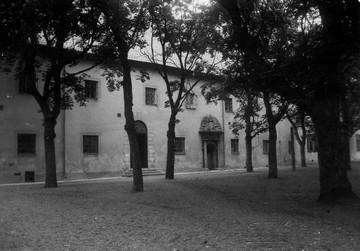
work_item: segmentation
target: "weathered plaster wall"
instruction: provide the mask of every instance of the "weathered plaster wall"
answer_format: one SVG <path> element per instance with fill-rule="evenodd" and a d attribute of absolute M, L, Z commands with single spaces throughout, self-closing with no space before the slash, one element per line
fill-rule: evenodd
<path fill-rule="evenodd" d="M 11 181 L 23 182 L 25 180 L 24 175 L 25 171 L 35 171 L 35 180 L 42 180 L 45 173 L 43 134 L 43 130 L 42 121 L 43 117 L 39 106 L 31 94 L 18 94 L 18 83 L 13 74 L 7 74 L 1 73 L 0 92 L 0 104 L 2 108 L 0 111 L 0 137 L 1 141 L 0 148 L 0 180 L 5 179 Z M 17 154 L 17 133 L 29 133 L 36 134 L 36 154 Z M 62 122 L 62 113 L 58 119 L 55 142 L 57 163 L 59 176 L 61 176 L 63 161 L 63 147 L 63 138 L 61 120 Z"/>

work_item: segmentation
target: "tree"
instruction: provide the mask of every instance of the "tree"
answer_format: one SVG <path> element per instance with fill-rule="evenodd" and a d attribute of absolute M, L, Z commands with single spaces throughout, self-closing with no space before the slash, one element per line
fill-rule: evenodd
<path fill-rule="evenodd" d="M 306 116 L 306 113 L 300 110 L 296 107 L 295 106 L 291 106 L 288 110 L 286 114 L 286 117 L 291 124 L 296 139 L 300 147 L 300 151 L 301 167 L 306 167 L 306 158 L 305 151 L 307 135 L 310 129 L 305 120 Z M 301 131 L 300 135 L 298 128 L 300 124 Z"/>
<path fill-rule="evenodd" d="M 234 120 L 230 126 L 234 135 L 239 136 L 239 131 L 245 129 L 246 160 L 245 165 L 247 172 L 253 172 L 252 155 L 252 140 L 259 134 L 268 130 L 268 124 L 267 126 L 266 116 L 261 116 L 260 113 L 263 107 L 259 101 L 260 95 L 256 90 L 251 89 L 251 85 L 246 83 L 246 80 L 239 76 L 239 71 L 231 73 L 231 67 L 227 67 L 222 74 L 226 77 L 222 84 L 211 82 L 207 83 L 202 86 L 202 92 L 207 102 L 212 102 L 217 103 L 218 100 L 225 100 L 230 95 L 234 96 L 239 104 L 239 108 L 234 113 Z"/>
<path fill-rule="evenodd" d="M 101 50 L 106 51 L 111 54 L 111 64 L 106 68 L 107 78 L 110 84 L 110 89 L 123 87 L 124 95 L 124 110 L 126 122 L 125 129 L 127 133 L 130 145 L 131 159 L 133 174 L 133 186 L 132 191 L 139 192 L 143 191 L 143 181 L 139 147 L 136 134 L 134 117 L 132 109 L 133 104 L 132 81 L 131 74 L 132 70 L 131 63 L 129 59 L 129 52 L 132 48 L 145 46 L 145 42 L 142 38 L 149 25 L 148 1 L 136 0 L 127 1 L 123 0 L 90 0 L 91 4 L 102 11 L 104 24 L 107 28 L 107 32 L 101 42 Z M 122 75 L 122 79 L 120 82 L 116 79 Z"/>
<path fill-rule="evenodd" d="M 295 1 L 296 8 L 303 13 L 317 12 L 321 19 L 317 24 L 309 27 L 306 32 L 300 33 L 300 38 L 296 47 L 297 53 L 289 60 L 288 69 L 293 73 L 292 82 L 293 93 L 289 93 L 288 97 L 297 92 L 298 97 L 293 97 L 299 106 L 303 106 L 306 112 L 312 117 L 318 141 L 318 153 L 320 173 L 320 201 L 334 200 L 355 197 L 349 180 L 346 171 L 350 166 L 350 160 L 348 152 L 348 136 L 344 136 L 346 131 L 343 121 L 347 120 L 342 103 L 344 99 L 352 89 L 344 79 L 347 74 L 344 67 L 344 62 L 352 62 L 351 58 L 359 54 L 360 26 L 359 16 L 360 6 L 359 1 L 335 1 L 327 2 L 323 1 L 305 2 L 299 3 Z"/>
<path fill-rule="evenodd" d="M 238 130 L 245 129 L 246 160 L 245 166 L 248 173 L 253 171 L 252 156 L 252 140 L 258 135 L 268 130 L 266 119 L 264 116 L 260 116 L 259 112 L 261 111 L 262 107 L 259 101 L 259 95 L 260 94 L 249 88 L 244 87 L 243 91 L 237 92 L 236 98 L 238 103 L 240 104 L 239 109 L 235 112 L 234 121 L 232 124 L 233 133 L 238 134 Z"/>
<path fill-rule="evenodd" d="M 165 107 L 169 107 L 171 112 L 168 124 L 167 139 L 167 158 L 165 179 L 174 179 L 175 149 L 175 128 L 177 123 L 180 122 L 177 118 L 178 113 L 182 111 L 183 104 L 192 105 L 196 98 L 193 92 L 194 87 L 215 69 L 216 58 L 211 58 L 209 63 L 204 58 L 209 50 L 210 44 L 214 43 L 215 35 L 211 41 L 207 38 L 214 33 L 215 25 L 211 17 L 203 6 L 194 5 L 188 0 L 175 1 L 177 2 L 157 1 L 153 1 L 150 8 L 151 16 L 151 27 L 152 35 L 150 45 L 150 52 L 145 51 L 143 52 L 154 65 L 159 74 L 163 79 L 166 86 L 166 92 L 168 99 L 165 104 Z M 170 72 L 170 67 L 174 67 L 179 77 L 173 77 Z M 159 48 L 157 51 L 156 44 Z M 210 58 L 210 54 L 206 55 Z"/>
<path fill-rule="evenodd" d="M 285 33 L 275 34 L 276 36 L 283 35 L 289 35 L 288 41 L 285 45 L 289 50 L 280 50 L 284 52 L 284 59 L 273 67 L 269 77 L 273 79 L 271 89 L 279 93 L 290 102 L 295 104 L 311 116 L 313 121 L 318 140 L 318 153 L 320 173 L 320 193 L 319 200 L 323 201 L 355 197 L 345 169 L 343 161 L 343 144 L 337 144 L 344 141 L 341 138 L 341 115 L 340 110 L 341 98 L 349 91 L 341 80 L 344 73 L 341 63 L 348 60 L 355 55 L 359 55 L 360 26 L 359 15 L 360 3 L 354 0 L 336 1 L 292 1 L 278 3 L 287 7 L 278 18 L 290 19 L 290 29 L 284 29 Z M 250 7 L 246 8 L 245 1 L 227 1 L 219 0 L 218 2 L 225 8 L 231 17 L 235 44 L 242 48 L 249 49 L 249 40 L 241 41 L 242 35 L 247 35 L 246 17 L 242 18 L 243 10 L 252 10 L 254 6 L 265 4 L 270 1 L 247 2 Z M 250 61 L 258 65 L 257 57 L 253 57 Z M 255 45 L 258 40 L 252 36 Z"/>
<path fill-rule="evenodd" d="M 99 13 L 89 6 L 79 1 L 66 0 L 62 1 L 57 0 L 45 1 L 3 1 L 0 5 L 0 12 L 2 17 L 1 30 L 1 53 L 9 60 L 17 64 L 17 77 L 22 79 L 27 85 L 27 90 L 35 99 L 40 106 L 43 117 L 46 172 L 45 187 L 57 187 L 57 182 L 54 138 L 56 137 L 55 128 L 61 109 L 70 108 L 73 104 L 71 93 L 76 92 L 75 99 L 83 104 L 85 100 L 84 89 L 80 83 L 82 78 L 77 75 L 88 70 L 84 68 L 81 72 L 69 74 L 65 70 L 66 66 L 74 65 L 87 53 L 94 47 L 94 42 L 99 38 L 101 31 L 98 25 Z"/>

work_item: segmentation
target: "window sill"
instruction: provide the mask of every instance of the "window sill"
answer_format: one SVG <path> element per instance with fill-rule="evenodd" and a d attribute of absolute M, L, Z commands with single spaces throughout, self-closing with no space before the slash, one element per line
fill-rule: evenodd
<path fill-rule="evenodd" d="M 23 158 L 30 157 L 34 157 L 38 155 L 35 153 L 17 153 L 17 156 L 20 157 L 25 157 Z"/>

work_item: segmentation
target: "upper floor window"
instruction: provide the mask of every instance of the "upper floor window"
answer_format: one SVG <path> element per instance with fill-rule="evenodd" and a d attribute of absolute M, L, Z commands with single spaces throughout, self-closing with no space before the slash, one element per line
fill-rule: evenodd
<path fill-rule="evenodd" d="M 99 153 L 99 136 L 97 135 L 83 135 L 83 154 L 90 155 L 98 155 Z"/>
<path fill-rule="evenodd" d="M 263 154 L 269 154 L 269 140 L 263 140 Z"/>
<path fill-rule="evenodd" d="M 25 133 L 21 133 L 17 135 L 17 153 L 20 154 L 36 154 L 36 134 Z"/>
<path fill-rule="evenodd" d="M 98 97 L 98 81 L 90 80 L 84 80 L 85 97 L 89 99 L 97 99 Z"/>
<path fill-rule="evenodd" d="M 239 140 L 237 139 L 231 139 L 231 153 L 239 153 Z"/>
<path fill-rule="evenodd" d="M 225 104 L 225 112 L 233 112 L 232 98 L 227 98 L 224 100 Z"/>
<path fill-rule="evenodd" d="M 30 86 L 30 82 L 28 76 L 24 73 L 20 73 L 19 76 L 18 81 L 19 79 L 19 88 L 18 90 L 19 94 L 29 94 L 30 92 L 29 93 L 30 88 L 29 88 Z"/>
<path fill-rule="evenodd" d="M 185 154 L 185 137 L 176 137 L 175 140 L 175 154 Z"/>
<path fill-rule="evenodd" d="M 154 88 L 146 87 L 145 90 L 145 104 L 148 105 L 157 105 L 157 95 L 156 88 Z"/>
<path fill-rule="evenodd" d="M 196 109 L 197 99 L 196 95 L 193 93 L 188 93 L 186 97 L 185 104 L 186 108 L 189 109 Z"/>
<path fill-rule="evenodd" d="M 317 142 L 316 135 L 314 134 L 310 134 L 308 135 L 307 136 L 307 150 L 309 153 L 312 152 L 317 152 Z"/>

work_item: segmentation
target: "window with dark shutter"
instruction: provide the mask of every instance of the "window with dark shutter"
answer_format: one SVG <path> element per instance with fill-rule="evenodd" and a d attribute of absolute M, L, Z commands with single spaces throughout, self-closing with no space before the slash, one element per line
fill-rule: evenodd
<path fill-rule="evenodd" d="M 225 112 L 233 112 L 232 99 L 233 98 L 226 98 L 225 101 Z"/>
<path fill-rule="evenodd" d="M 17 135 L 17 153 L 20 154 L 36 154 L 36 134 L 28 134 L 22 133 Z"/>
<path fill-rule="evenodd" d="M 84 83 L 85 93 L 85 97 L 89 99 L 97 99 L 98 97 L 98 92 L 97 90 L 98 86 L 98 82 L 93 80 L 85 80 Z"/>
<path fill-rule="evenodd" d="M 83 154 L 88 155 L 98 155 L 99 153 L 99 136 L 97 135 L 83 135 Z"/>
<path fill-rule="evenodd" d="M 148 105 L 155 105 L 157 104 L 156 95 L 156 88 L 154 88 L 146 87 L 145 90 L 145 104 Z"/>
<path fill-rule="evenodd" d="M 237 139 L 231 139 L 231 153 L 239 153 L 239 140 Z"/>
<path fill-rule="evenodd" d="M 178 155 L 185 154 L 185 138 L 183 137 L 176 137 L 175 140 L 175 154 L 180 154 Z"/>
<path fill-rule="evenodd" d="M 29 87 L 30 83 L 27 75 L 23 73 L 20 73 L 19 76 L 18 81 L 19 79 L 18 85 L 19 83 L 19 88 L 18 90 L 19 94 L 27 94 L 31 93 L 29 91 Z"/>

